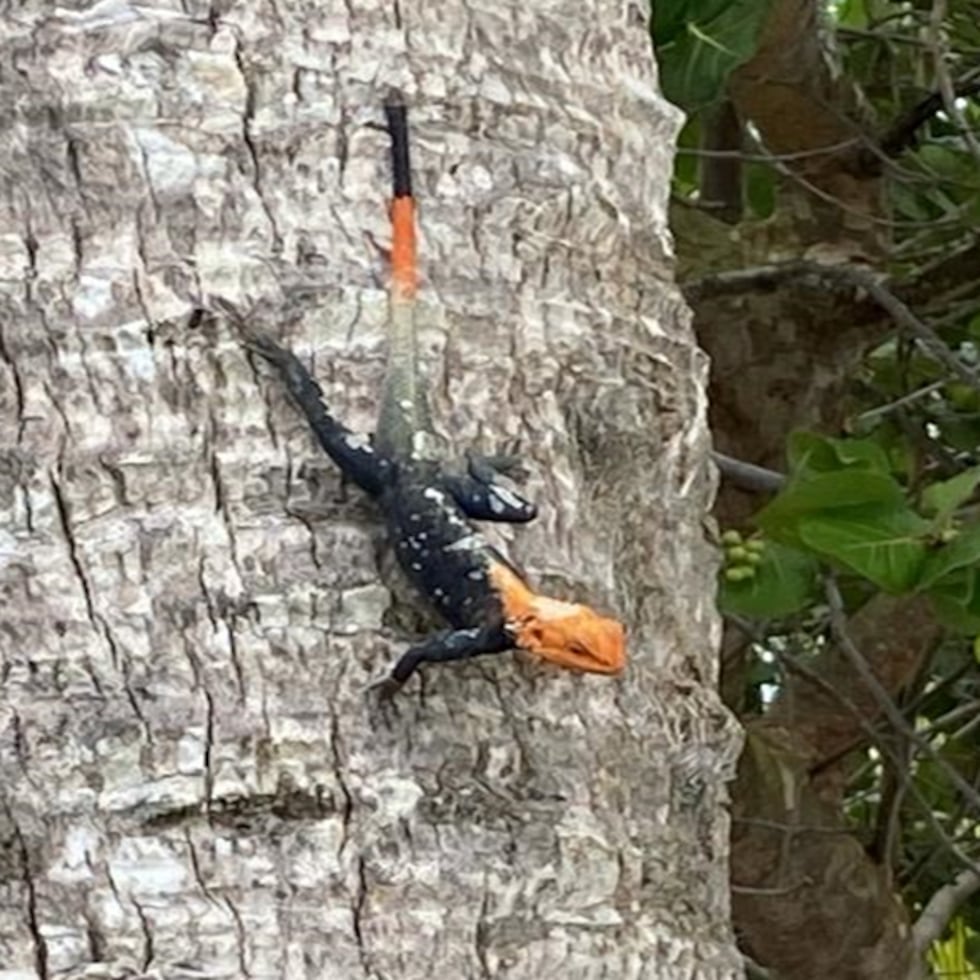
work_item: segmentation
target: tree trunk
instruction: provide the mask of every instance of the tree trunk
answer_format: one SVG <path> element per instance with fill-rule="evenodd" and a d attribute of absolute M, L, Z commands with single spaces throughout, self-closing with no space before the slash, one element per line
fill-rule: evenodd
<path fill-rule="evenodd" d="M 725 785 L 739 740 L 715 693 L 714 559 L 700 528 L 713 489 L 706 461 L 705 368 L 675 286 L 665 214 L 676 114 L 658 97 L 642 6 L 610 0 L 473 7 L 459 2 L 213 4 L 104 2 L 59 8 L 31 0 L 7 16 L 0 68 L 3 316 L 0 320 L 0 691 L 0 977 L 463 977 L 731 977 L 739 973 L 729 924 Z M 569 675 L 515 654 L 423 671 L 386 715 L 364 693 L 413 637 L 394 623 L 391 594 L 377 568 L 377 514 L 319 452 L 272 377 L 248 359 L 228 322 L 199 312 L 219 297 L 247 311 L 313 365 L 333 409 L 357 429 L 371 429 L 384 353 L 387 160 L 379 107 L 392 84 L 404 90 L 411 107 L 428 321 L 422 338 L 436 421 L 452 451 L 516 444 L 528 462 L 539 521 L 495 536 L 540 585 L 617 612 L 629 625 L 632 662 L 623 680 Z"/>

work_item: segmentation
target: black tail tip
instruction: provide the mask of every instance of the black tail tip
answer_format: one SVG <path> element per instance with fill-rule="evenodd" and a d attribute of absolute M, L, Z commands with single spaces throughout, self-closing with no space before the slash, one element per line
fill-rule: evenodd
<path fill-rule="evenodd" d="M 405 111 L 406 101 L 404 94 L 401 89 L 395 86 L 392 86 L 388 88 L 384 101 L 386 111 L 389 109 Z"/>
<path fill-rule="evenodd" d="M 407 109 L 403 101 L 395 102 L 386 102 L 384 108 L 387 125 L 390 132 L 404 132 L 407 128 Z"/>
<path fill-rule="evenodd" d="M 401 89 L 393 86 L 388 89 L 384 102 L 384 110 L 389 129 L 404 129 L 407 125 L 407 110 L 405 97 Z"/>

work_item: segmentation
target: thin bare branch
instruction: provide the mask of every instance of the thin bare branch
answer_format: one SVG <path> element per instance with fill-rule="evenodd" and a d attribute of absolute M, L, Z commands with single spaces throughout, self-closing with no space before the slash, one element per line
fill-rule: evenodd
<path fill-rule="evenodd" d="M 713 451 L 711 456 L 725 480 L 730 482 L 741 489 L 756 493 L 777 493 L 786 483 L 786 476 L 778 472 Z"/>
<path fill-rule="evenodd" d="M 901 115 L 879 140 L 880 151 L 888 158 L 894 158 L 916 144 L 917 132 L 924 124 L 943 108 L 943 93 L 938 91 L 930 94 Z M 980 93 L 980 79 L 975 78 L 972 74 L 962 79 L 954 85 L 954 93 L 957 98 L 967 98 Z"/>
<path fill-rule="evenodd" d="M 762 818 L 732 817 L 732 825 L 752 826 L 780 832 L 792 836 L 803 834 L 819 834 L 835 836 L 853 835 L 853 828 L 846 826 L 839 826 L 835 827 L 804 824 L 794 824 Z"/>
<path fill-rule="evenodd" d="M 940 390 L 947 384 L 949 380 L 943 379 L 926 385 L 902 396 L 888 403 L 875 407 L 860 414 L 856 417 L 856 421 L 868 421 L 896 410 Z"/>
<path fill-rule="evenodd" d="M 866 659 L 849 636 L 843 600 L 836 582 L 831 575 L 825 579 L 825 591 L 828 600 L 831 628 L 835 641 L 863 682 L 871 692 L 880 709 L 892 727 L 932 761 L 952 783 L 977 814 L 980 814 L 980 793 L 951 765 L 938 753 L 929 741 L 915 732 L 889 694 L 874 674 Z"/>
<path fill-rule="evenodd" d="M 737 159 L 748 162 L 783 163 L 833 154 L 856 145 L 861 141 L 857 136 L 828 145 L 807 150 L 789 153 L 781 153 L 749 152 L 741 150 L 708 150 L 692 147 L 678 147 L 675 153 L 679 156 L 690 156 L 725 159 Z"/>
<path fill-rule="evenodd" d="M 967 869 L 980 875 L 980 864 L 964 851 L 938 820 L 931 804 L 924 796 L 909 776 L 908 767 L 896 754 L 893 748 L 875 727 L 867 719 L 855 703 L 817 672 L 796 658 L 783 653 L 776 652 L 777 659 L 791 672 L 798 674 L 839 702 L 855 719 L 858 725 L 887 762 L 891 765 L 902 783 L 907 784 L 907 792 L 917 805 L 933 832 L 939 845 L 943 847 Z"/>
<path fill-rule="evenodd" d="M 901 331 L 919 340 L 926 353 L 972 387 L 980 388 L 980 380 L 975 371 L 960 361 L 930 326 L 917 317 L 903 301 L 878 281 L 870 271 L 850 265 L 827 265 L 805 260 L 795 260 L 784 263 L 736 270 L 703 277 L 685 284 L 682 288 L 689 303 L 708 296 L 736 293 L 775 287 L 789 280 L 815 277 L 839 289 L 861 289 L 892 318 Z"/>
<path fill-rule="evenodd" d="M 980 165 L 980 145 L 969 126 L 957 100 L 956 88 L 950 75 L 947 62 L 948 52 L 948 41 L 945 28 L 947 13 L 947 0 L 933 0 L 928 32 L 928 39 L 934 62 L 934 71 L 944 110 L 949 118 L 954 122 L 976 162 Z"/>

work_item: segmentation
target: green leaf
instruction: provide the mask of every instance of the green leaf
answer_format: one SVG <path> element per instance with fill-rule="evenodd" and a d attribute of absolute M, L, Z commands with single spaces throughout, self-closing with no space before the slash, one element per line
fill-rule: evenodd
<path fill-rule="evenodd" d="M 845 470 L 828 473 L 823 473 L 794 481 L 756 515 L 756 523 L 772 537 L 788 544 L 798 544 L 798 527 L 800 519 L 806 515 L 874 504 L 883 512 L 905 507 L 903 489 L 893 478 L 884 474 L 865 470 Z"/>
<path fill-rule="evenodd" d="M 850 27 L 863 28 L 867 26 L 867 13 L 864 0 L 843 0 L 843 2 L 831 6 L 829 12 L 839 25 Z"/>
<path fill-rule="evenodd" d="M 734 583 L 723 579 L 718 603 L 723 611 L 753 618 L 778 618 L 792 614 L 805 607 L 814 595 L 818 563 L 812 556 L 774 542 L 767 542 L 760 564 L 756 566 L 754 577 Z"/>
<path fill-rule="evenodd" d="M 930 525 L 908 508 L 897 506 L 888 509 L 877 506 L 860 506 L 804 516 L 799 523 L 799 536 L 804 545 L 863 576 L 887 592 L 900 593 L 910 591 L 917 584 L 927 552 L 923 538 Z"/>
<path fill-rule="evenodd" d="M 960 633 L 980 633 L 980 609 L 974 609 L 975 603 L 962 601 L 940 592 L 929 592 L 929 598 L 936 613 L 936 618 L 948 629 L 955 630 Z"/>
<path fill-rule="evenodd" d="M 943 419 L 939 424 L 939 428 L 942 440 L 950 446 L 958 450 L 971 453 L 976 451 L 977 446 L 980 445 L 980 422 L 974 418 L 950 416 Z"/>
<path fill-rule="evenodd" d="M 980 560 L 980 525 L 972 525 L 960 532 L 953 540 L 930 553 L 924 562 L 919 583 L 919 589 L 929 589 L 956 570 L 976 565 Z"/>
<path fill-rule="evenodd" d="M 947 627 L 961 632 L 974 634 L 980 632 L 980 575 L 976 569 L 962 568 L 952 572 L 926 591 L 941 622 Z"/>
<path fill-rule="evenodd" d="M 768 13 L 771 0 L 672 0 L 653 4 L 652 31 L 660 69 L 661 85 L 666 97 L 691 113 L 719 100 L 730 73 L 754 54 L 759 34 Z"/>
<path fill-rule="evenodd" d="M 750 164 L 744 167 L 745 196 L 753 217 L 760 220 L 770 217 L 774 212 L 777 199 L 777 173 L 770 165 Z"/>
<path fill-rule="evenodd" d="M 890 470 L 888 454 L 875 439 L 837 439 L 825 437 L 811 432 L 799 431 L 791 434 L 788 441 L 787 452 L 790 469 L 795 473 L 813 473 L 838 471 L 852 467 L 876 471 L 887 474 Z"/>
<path fill-rule="evenodd" d="M 944 527 L 957 508 L 971 497 L 976 488 L 980 483 L 980 465 L 967 470 L 948 480 L 930 485 L 922 494 L 923 505 L 928 512 L 935 514 L 934 524 L 938 527 Z"/>
<path fill-rule="evenodd" d="M 824 472 L 840 469 L 838 458 L 830 439 L 808 431 L 796 431 L 791 433 L 787 441 L 787 460 L 789 468 L 792 472 Z"/>

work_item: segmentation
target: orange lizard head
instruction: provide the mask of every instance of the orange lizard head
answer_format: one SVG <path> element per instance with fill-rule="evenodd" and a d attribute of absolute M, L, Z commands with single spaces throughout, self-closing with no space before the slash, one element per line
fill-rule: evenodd
<path fill-rule="evenodd" d="M 536 595 L 514 571 L 502 562 L 490 568 L 490 578 L 501 599 L 507 621 L 519 647 L 562 667 L 594 673 L 616 674 L 624 670 L 626 659 L 624 628 L 617 621 L 600 615 L 589 607 Z"/>
<path fill-rule="evenodd" d="M 548 661 L 563 667 L 592 673 L 617 674 L 624 670 L 626 658 L 624 626 L 613 619 L 601 616 L 589 607 L 534 595 L 528 613 L 517 625 L 516 635 L 519 647 L 535 654 Z"/>

